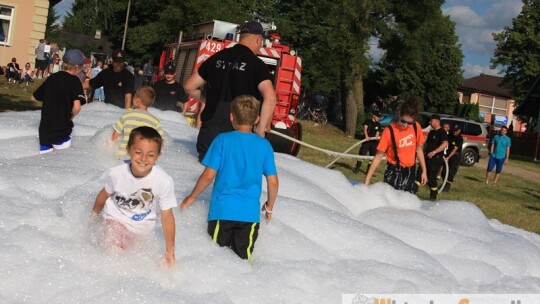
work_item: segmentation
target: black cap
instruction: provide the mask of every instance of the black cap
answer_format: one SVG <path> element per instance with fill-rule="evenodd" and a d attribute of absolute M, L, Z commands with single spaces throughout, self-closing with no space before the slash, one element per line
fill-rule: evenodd
<path fill-rule="evenodd" d="M 461 126 L 457 124 L 453 126 L 453 131 L 461 130 Z"/>
<path fill-rule="evenodd" d="M 171 65 L 167 65 L 164 70 L 165 74 L 175 74 L 176 70 L 175 66 Z"/>
<path fill-rule="evenodd" d="M 380 117 L 380 112 L 378 110 L 374 110 L 373 112 L 372 110 L 372 115 L 375 116 Z"/>
<path fill-rule="evenodd" d="M 255 21 L 247 21 L 240 26 L 240 34 L 252 34 L 264 36 L 264 31 L 262 26 L 259 22 Z"/>
<path fill-rule="evenodd" d="M 431 119 L 435 119 L 440 120 L 441 119 L 440 115 L 436 114 L 432 114 L 430 118 Z"/>
<path fill-rule="evenodd" d="M 116 50 L 112 53 L 112 58 L 113 62 L 120 63 L 124 63 L 125 61 L 124 51 L 120 49 Z"/>

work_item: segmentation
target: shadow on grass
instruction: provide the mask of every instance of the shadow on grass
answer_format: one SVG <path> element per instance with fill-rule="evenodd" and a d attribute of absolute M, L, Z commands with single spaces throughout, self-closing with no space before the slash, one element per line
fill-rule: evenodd
<path fill-rule="evenodd" d="M 538 201 L 540 201 L 540 195 L 539 195 L 535 193 L 530 192 L 532 191 L 527 190 L 525 191 L 524 192 L 524 193 L 531 196 L 537 200 Z"/>
<path fill-rule="evenodd" d="M 524 208 L 534 211 L 540 212 L 540 208 L 538 207 L 526 205 L 522 205 Z"/>
<path fill-rule="evenodd" d="M 336 162 L 329 168 L 331 169 L 335 169 L 340 168 L 351 171 L 352 172 L 354 168 L 349 164 L 344 163 L 340 162 Z"/>
<path fill-rule="evenodd" d="M 39 104 L 34 102 L 30 100 L 22 99 L 20 97 L 13 95 L 0 93 L 0 112 L 11 111 L 19 111 L 36 110 L 41 108 Z"/>
<path fill-rule="evenodd" d="M 464 176 L 464 178 L 472 181 L 483 182 L 485 181 L 478 178 L 469 176 Z"/>

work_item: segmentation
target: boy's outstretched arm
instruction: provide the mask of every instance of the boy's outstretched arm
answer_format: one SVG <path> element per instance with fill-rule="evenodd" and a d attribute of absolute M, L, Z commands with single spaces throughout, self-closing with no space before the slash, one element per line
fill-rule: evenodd
<path fill-rule="evenodd" d="M 175 266 L 175 222 L 174 215 L 171 208 L 167 210 L 161 210 L 161 218 L 163 229 L 164 236 L 165 240 L 165 253 L 163 261 L 164 265 L 162 266 L 171 266 L 171 267 Z"/>
<path fill-rule="evenodd" d="M 271 221 L 272 213 L 277 195 L 279 186 L 279 181 L 277 175 L 266 176 L 267 186 L 267 201 L 263 206 L 263 210 L 266 211 L 265 214 L 266 222 L 267 224 Z"/>
<path fill-rule="evenodd" d="M 180 206 L 181 210 L 186 208 L 193 203 L 196 199 L 208 186 L 214 179 L 217 173 L 217 171 L 208 167 L 206 167 L 200 176 L 195 186 L 190 195 L 183 200 Z"/>
<path fill-rule="evenodd" d="M 88 223 L 88 227 L 90 227 L 95 221 L 97 217 L 103 208 L 107 199 L 110 196 L 106 191 L 104 187 L 99 193 L 96 198 Z"/>
<path fill-rule="evenodd" d="M 111 142 L 115 142 L 119 137 L 120 133 L 114 129 L 113 128 L 113 132 L 110 140 Z"/>
<path fill-rule="evenodd" d="M 96 198 L 95 203 L 93 207 L 92 212 L 94 215 L 98 215 L 100 213 L 104 206 L 107 199 L 110 195 L 106 191 L 104 187 L 99 193 Z"/>

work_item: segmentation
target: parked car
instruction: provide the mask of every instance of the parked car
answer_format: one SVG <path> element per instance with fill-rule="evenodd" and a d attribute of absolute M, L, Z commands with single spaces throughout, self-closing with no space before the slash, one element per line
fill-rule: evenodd
<path fill-rule="evenodd" d="M 463 143 L 461 155 L 461 165 L 466 166 L 472 166 L 480 160 L 478 159 L 488 157 L 489 152 L 488 149 L 488 131 L 485 124 L 471 120 L 450 116 L 452 115 L 439 114 L 441 117 L 441 125 L 446 122 L 450 123 L 451 128 L 458 124 L 461 128 L 461 134 L 464 140 Z M 432 128 L 429 124 L 430 116 L 434 113 L 420 112 L 417 118 L 423 129 L 424 136 L 426 136 Z"/>

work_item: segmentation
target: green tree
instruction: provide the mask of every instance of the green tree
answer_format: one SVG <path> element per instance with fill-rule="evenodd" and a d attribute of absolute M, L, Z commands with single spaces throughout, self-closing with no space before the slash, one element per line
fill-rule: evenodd
<path fill-rule="evenodd" d="M 332 50 L 330 46 L 335 44 L 334 38 L 330 35 L 333 30 L 330 23 L 330 18 L 328 13 L 333 5 L 331 1 L 325 0 L 292 0 L 290 1 L 276 1 L 272 14 L 272 18 L 275 22 L 277 27 L 277 31 L 282 37 L 282 43 L 290 45 L 302 59 L 302 88 L 307 91 L 314 92 L 326 95 L 336 95 L 339 91 L 339 79 L 340 71 L 338 61 L 338 56 Z"/>
<path fill-rule="evenodd" d="M 53 5 L 49 9 L 47 18 L 46 25 L 45 37 L 48 39 L 55 39 L 56 37 L 57 32 L 59 31 L 60 27 L 58 23 L 59 16 L 56 11 Z"/>
<path fill-rule="evenodd" d="M 352 137 L 356 132 L 356 127 L 358 122 L 358 118 L 364 116 L 364 98 L 363 77 L 368 73 L 369 62 L 366 56 L 369 47 L 368 42 L 373 33 L 374 28 L 372 16 L 376 12 L 381 8 L 377 5 L 383 1 L 365 0 L 342 0 L 334 2 L 332 12 L 332 23 L 334 30 L 331 35 L 334 42 L 332 49 L 338 55 L 340 71 L 340 82 L 341 96 L 343 96 L 345 109 L 344 112 L 345 130 L 345 134 Z"/>
<path fill-rule="evenodd" d="M 519 104 L 523 99 L 528 91 L 532 86 L 536 78 L 540 73 L 540 0 L 523 0 L 523 5 L 521 13 L 513 19 L 511 27 L 505 27 L 501 33 L 494 33 L 493 37 L 497 44 L 491 63 L 491 68 L 502 67 L 503 79 L 502 84 L 512 90 L 514 100 Z"/>
<path fill-rule="evenodd" d="M 253 8 L 255 2 L 246 0 L 209 0 L 205 1 L 189 0 L 136 1 L 132 0 L 131 5 L 125 48 L 126 54 L 133 64 L 141 64 L 149 58 L 156 59 L 164 44 L 172 42 L 182 30 L 187 34 L 194 24 L 216 19 L 238 23 L 252 19 L 254 14 L 264 14 L 271 2 L 270 0 L 257 1 L 257 11 Z M 101 29 L 103 35 L 107 36 L 116 48 L 121 47 L 123 38 L 128 0 L 75 0 L 69 13 L 64 22 L 64 29 L 70 32 L 93 35 L 96 29 Z"/>
<path fill-rule="evenodd" d="M 367 70 L 369 63 L 365 55 L 368 49 L 368 40 L 372 33 L 372 12 L 377 9 L 378 1 L 366 0 L 339 0 L 335 1 L 321 0 L 308 0 L 304 1 L 295 0 L 291 1 L 276 1 L 275 16 L 280 34 L 283 34 L 283 41 L 294 47 L 303 60 L 302 82 L 305 89 L 319 93 L 339 96 L 344 107 L 345 133 L 349 136 L 353 136 L 356 130 L 357 117 L 363 115 L 363 77 Z"/>
<path fill-rule="evenodd" d="M 382 90 L 388 95 L 396 95 L 404 99 L 412 95 L 417 96 L 424 110 L 445 113 L 453 113 L 458 103 L 457 89 L 462 83 L 463 79 L 461 67 L 463 58 L 455 31 L 455 25 L 448 17 L 443 15 L 440 7 L 445 2 L 442 0 L 410 0 L 406 1 L 391 1 L 384 21 L 379 28 L 380 38 L 379 43 L 381 48 L 385 50 L 385 54 L 378 66 Z"/>

